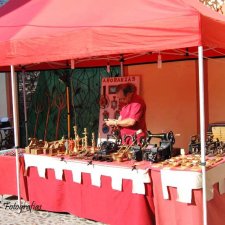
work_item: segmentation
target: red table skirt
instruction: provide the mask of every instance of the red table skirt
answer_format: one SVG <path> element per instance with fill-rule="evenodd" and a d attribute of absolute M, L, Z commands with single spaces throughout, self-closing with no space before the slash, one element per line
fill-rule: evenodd
<path fill-rule="evenodd" d="M 161 178 L 160 171 L 151 170 L 151 175 L 153 184 L 154 200 L 155 210 L 156 224 L 159 225 L 202 225 L 202 190 L 200 189 L 193 191 L 192 200 L 192 204 L 183 203 L 176 201 L 177 197 L 177 189 L 172 187 L 168 188 L 169 195 L 169 199 L 165 200 L 163 197 Z"/>
<path fill-rule="evenodd" d="M 77 216 L 98 221 L 109 224 L 147 225 L 203 225 L 202 193 L 202 189 L 192 190 L 192 204 L 181 203 L 177 201 L 177 189 L 172 187 L 168 187 L 169 199 L 165 200 L 163 196 L 160 171 L 152 169 L 150 173 L 152 182 L 145 185 L 146 189 L 146 195 L 132 194 L 132 182 L 129 180 L 123 180 L 123 190 L 119 191 L 113 190 L 111 186 L 111 178 L 104 176 L 101 177 L 102 184 L 100 188 L 92 185 L 90 174 L 82 173 L 82 183 L 79 184 L 72 181 L 72 171 L 64 171 L 63 180 L 56 180 L 54 170 L 48 169 L 46 173 L 46 178 L 39 177 L 36 167 L 30 167 L 26 178 L 24 175 L 24 160 L 20 157 L 20 179 L 21 197 L 27 200 L 29 196 L 30 204 L 41 206 L 41 209 L 58 212 L 68 212 Z M 16 174 L 16 161 L 15 157 L 9 156 L 0 156 L 0 194 L 4 194 L 17 195 Z M 218 184 L 214 184 L 214 198 L 207 202 L 207 211 L 208 225 L 224 225 L 225 217 L 225 194 L 220 194 L 218 190 Z"/>
<path fill-rule="evenodd" d="M 11 195 L 17 195 L 17 189 L 16 170 L 16 157 L 12 156 L 0 156 L 0 194 L 2 195 L 6 194 Z M 26 178 L 22 175 L 24 175 L 24 162 L 23 158 L 20 157 L 20 189 L 21 197 L 26 200 L 28 199 L 27 192 Z"/>
<path fill-rule="evenodd" d="M 80 184 L 73 182 L 72 177 L 72 172 L 64 170 L 63 181 L 56 180 L 54 171 L 51 169 L 47 169 L 46 178 L 40 178 L 36 167 L 30 167 L 28 173 L 27 180 L 30 204 L 41 205 L 42 210 L 46 210 L 60 212 L 68 212 L 80 217 L 98 221 L 109 224 L 128 225 L 155 225 L 154 217 L 155 218 L 152 189 L 151 184 L 146 184 L 146 195 L 136 194 L 132 194 L 132 182 L 129 180 L 123 180 L 123 190 L 121 191 L 113 190 L 111 186 L 111 177 L 101 176 L 101 187 L 96 187 L 91 184 L 90 174 L 82 173 L 82 183 Z"/>
<path fill-rule="evenodd" d="M 225 223 L 225 194 L 223 194 L 221 195 L 218 190 L 219 190 L 218 187 L 220 185 L 216 184 L 214 186 L 214 198 L 211 200 L 207 202 L 207 213 L 208 225 L 224 225 Z"/>
<path fill-rule="evenodd" d="M 164 200 L 163 196 L 160 171 L 151 170 L 151 176 L 152 180 L 154 197 L 155 213 L 156 224 L 159 225 L 203 225 L 203 206 L 202 189 L 197 189 L 192 191 L 192 204 L 182 203 L 176 201 L 177 197 L 177 189 L 172 187 L 168 187 L 169 196 L 169 200 Z M 207 202 L 207 217 L 208 225 L 225 225 L 225 194 L 220 195 L 218 188 L 218 183 L 214 187 L 214 198 Z"/>

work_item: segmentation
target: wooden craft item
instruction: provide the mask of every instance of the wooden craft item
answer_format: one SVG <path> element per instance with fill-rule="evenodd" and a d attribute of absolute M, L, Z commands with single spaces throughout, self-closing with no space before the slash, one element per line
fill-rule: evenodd
<path fill-rule="evenodd" d="M 39 148 L 40 149 L 31 149 L 31 154 L 36 154 L 34 155 L 43 154 L 43 149 Z"/>
<path fill-rule="evenodd" d="M 82 146 L 83 150 L 87 150 L 88 148 L 88 141 L 87 137 L 88 133 L 87 132 L 87 128 L 84 128 L 84 134 L 83 132 L 84 136 L 82 139 Z"/>
<path fill-rule="evenodd" d="M 111 107 L 114 111 L 117 107 L 118 103 L 116 100 L 116 96 L 113 96 L 113 100 L 111 102 Z"/>
<path fill-rule="evenodd" d="M 25 151 L 27 154 L 31 154 L 31 149 L 36 148 L 38 141 L 36 138 L 29 138 L 30 143 L 29 144 L 26 148 L 25 146 Z"/>
<path fill-rule="evenodd" d="M 58 139 L 58 135 L 60 120 L 62 110 L 66 107 L 65 97 L 63 95 L 59 95 L 58 98 L 55 99 L 54 103 L 58 110 L 57 118 L 56 127 L 55 137 L 56 141 Z"/>
<path fill-rule="evenodd" d="M 96 146 L 95 141 L 95 135 L 93 131 L 92 134 L 92 142 L 91 151 L 90 151 L 93 155 L 95 152 L 95 147 L 96 149 L 95 144 Z"/>
<path fill-rule="evenodd" d="M 212 132 L 213 138 L 214 140 L 219 139 L 221 141 L 225 142 L 225 127 L 215 126 L 217 127 L 212 127 Z"/>
<path fill-rule="evenodd" d="M 33 137 L 36 137 L 37 130 L 39 118 L 39 114 L 43 111 L 44 107 L 41 103 L 40 104 L 36 104 L 35 106 L 35 110 L 36 118 L 35 124 Z"/>
<path fill-rule="evenodd" d="M 114 114 L 114 119 L 116 119 L 117 120 L 120 116 L 120 111 L 118 110 L 116 110 Z"/>
<path fill-rule="evenodd" d="M 103 108 L 104 109 L 108 107 L 109 101 L 106 95 L 106 86 L 103 86 L 103 95 L 101 95 L 100 100 L 100 108 Z"/>
<path fill-rule="evenodd" d="M 103 116 L 103 120 L 108 120 L 109 116 L 109 112 L 105 110 L 104 109 Z"/>
<path fill-rule="evenodd" d="M 74 141 L 74 145 L 73 152 L 76 153 L 79 151 L 79 145 L 80 139 L 77 133 L 77 126 L 75 126 L 73 127 L 74 131 L 74 137 L 75 137 Z"/>
<path fill-rule="evenodd" d="M 48 93 L 46 93 L 47 98 L 48 106 L 46 117 L 46 120 L 44 134 L 44 142 L 46 140 L 47 136 L 47 132 L 49 120 L 50 113 L 52 105 L 52 103 L 50 101 L 50 97 Z"/>

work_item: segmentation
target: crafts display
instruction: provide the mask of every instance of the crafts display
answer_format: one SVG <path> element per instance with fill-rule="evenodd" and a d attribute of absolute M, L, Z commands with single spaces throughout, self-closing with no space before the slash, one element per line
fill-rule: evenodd
<path fill-rule="evenodd" d="M 172 131 L 170 131 L 167 133 L 152 134 L 150 131 L 147 131 L 147 137 L 145 141 L 144 139 L 143 155 L 143 159 L 149 161 L 153 162 L 157 162 L 165 160 L 171 158 L 172 155 L 175 155 L 171 152 L 173 151 L 173 146 L 175 143 L 175 139 L 174 135 Z M 159 138 L 160 140 L 159 146 L 150 143 L 152 138 Z"/>
<path fill-rule="evenodd" d="M 210 133 L 208 133 L 207 136 L 205 143 L 205 149 L 206 155 L 210 156 L 214 156 L 220 154 L 218 155 L 224 156 L 225 154 L 225 142 L 222 141 L 217 138 L 216 139 L 213 137 L 215 136 Z M 193 135 L 195 136 L 191 136 L 191 139 L 189 145 L 189 153 L 192 154 L 201 154 L 201 144 L 199 135 Z"/>
<path fill-rule="evenodd" d="M 114 161 L 121 162 L 129 160 L 141 161 L 144 160 L 149 161 L 154 163 L 162 161 L 168 159 L 172 156 L 177 155 L 173 151 L 173 146 L 175 142 L 175 138 L 173 132 L 171 131 L 167 133 L 153 134 L 149 131 L 147 131 L 146 138 L 141 138 L 141 140 L 138 140 L 137 137 L 141 130 L 132 135 L 126 135 L 122 138 L 124 139 L 123 143 L 130 143 L 128 144 L 118 144 L 123 142 L 116 137 L 114 142 L 107 140 L 101 143 L 100 150 L 95 153 L 94 160 L 109 161 Z M 159 138 L 161 139 L 159 147 L 155 144 L 151 144 L 151 137 Z M 126 140 L 129 139 L 129 142 Z"/>
<path fill-rule="evenodd" d="M 37 138 L 29 138 L 30 142 L 28 146 L 24 149 L 27 154 L 44 154 L 52 156 L 62 156 L 66 155 L 72 158 L 77 159 L 95 160 L 106 161 L 114 161 L 121 162 L 129 160 L 141 161 L 144 160 L 154 162 L 159 162 L 171 158 L 173 151 L 173 145 L 175 142 L 175 138 L 173 132 L 171 131 L 167 133 L 153 134 L 148 130 L 146 134 L 146 138 L 142 137 L 142 138 L 138 140 L 138 134 L 143 131 L 139 130 L 133 135 L 125 135 L 122 140 L 120 136 L 116 135 L 116 132 L 107 135 L 107 139 L 102 141 L 99 146 L 96 145 L 95 136 L 93 132 L 92 135 L 91 146 L 88 145 L 88 132 L 86 128 L 84 128 L 83 137 L 79 137 L 77 130 L 77 126 L 74 126 L 74 139 L 66 139 L 63 137 L 59 140 L 51 142 L 40 140 L 35 139 Z M 158 146 L 155 144 L 151 144 L 151 139 L 154 138 L 160 138 L 160 145 Z"/>
<path fill-rule="evenodd" d="M 183 155 L 179 156 L 173 157 L 164 161 L 154 164 L 153 167 L 158 167 L 182 169 L 182 170 L 187 169 L 196 170 L 200 170 L 201 168 L 201 156 L 199 155 Z M 217 155 L 213 157 L 206 157 L 206 168 L 209 168 L 213 166 L 217 163 L 223 160 L 223 157 L 219 156 L 221 155 Z"/>
<path fill-rule="evenodd" d="M 208 130 L 205 143 L 205 154 L 212 157 L 213 156 L 220 154 L 218 155 L 224 156 L 225 154 L 225 123 L 223 122 L 218 122 L 214 123 L 210 123 L 208 126 Z M 200 136 L 198 135 L 193 135 L 192 137 L 191 135 L 189 146 L 189 153 L 192 154 L 201 154 L 201 145 Z"/>
<path fill-rule="evenodd" d="M 73 156 L 77 158 L 83 158 L 86 156 L 90 156 L 94 154 L 97 149 L 95 142 L 95 137 L 93 132 L 92 135 L 92 142 L 91 140 L 92 145 L 88 146 L 87 130 L 88 129 L 84 128 L 83 137 L 79 137 L 77 133 L 77 128 L 78 127 L 74 126 L 74 139 L 65 139 L 63 136 L 61 140 L 50 142 L 49 142 L 41 140 L 37 140 L 36 138 L 31 138 L 29 139 L 30 141 L 29 145 L 25 148 L 25 152 L 28 154 L 45 154 L 53 156 L 54 155 L 66 155 Z"/>

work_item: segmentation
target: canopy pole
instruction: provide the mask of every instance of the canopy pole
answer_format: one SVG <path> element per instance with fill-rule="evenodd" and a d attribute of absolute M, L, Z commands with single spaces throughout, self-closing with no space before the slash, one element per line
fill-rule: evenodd
<path fill-rule="evenodd" d="M 25 124 L 25 128 L 26 142 L 26 147 L 28 144 L 28 133 L 27 118 L 27 109 L 26 94 L 25 79 L 25 72 L 23 69 L 22 74 L 23 89 L 23 93 L 24 109 L 24 116 L 25 122 L 24 120 Z"/>
<path fill-rule="evenodd" d="M 204 47 L 200 46 L 198 48 L 198 58 L 199 78 L 199 94 L 200 114 L 200 128 L 201 148 L 201 162 L 202 174 L 202 178 L 203 198 L 203 224 L 206 225 L 207 225 L 207 204 L 206 185 L 206 170 L 205 151 L 205 118 L 204 99 L 204 79 L 203 60 L 203 48 Z"/>
<path fill-rule="evenodd" d="M 18 104 L 18 100 L 17 81 L 17 76 L 15 73 L 14 67 L 15 66 L 11 65 L 11 78 L 12 94 L 13 112 L 13 118 L 14 136 L 14 141 L 16 156 L 16 173 L 17 185 L 18 203 L 19 207 L 21 205 L 20 188 L 20 183 L 19 166 L 20 168 L 19 161 L 19 156 L 18 152 L 19 144 L 19 117 Z"/>

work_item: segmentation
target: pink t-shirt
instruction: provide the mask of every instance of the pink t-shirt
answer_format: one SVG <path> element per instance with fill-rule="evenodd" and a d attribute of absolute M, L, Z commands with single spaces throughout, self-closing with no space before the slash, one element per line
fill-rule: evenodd
<path fill-rule="evenodd" d="M 138 139 L 146 135 L 147 128 L 146 127 L 145 115 L 146 109 L 146 105 L 143 99 L 139 96 L 135 94 L 134 94 L 130 103 L 122 107 L 121 111 L 120 112 L 121 119 L 125 119 L 130 118 L 136 120 L 136 122 L 134 126 L 130 127 L 125 127 L 121 128 L 121 135 L 123 140 L 124 135 L 134 135 L 136 132 L 137 131 L 141 129 L 142 131 L 143 132 L 137 135 Z"/>

